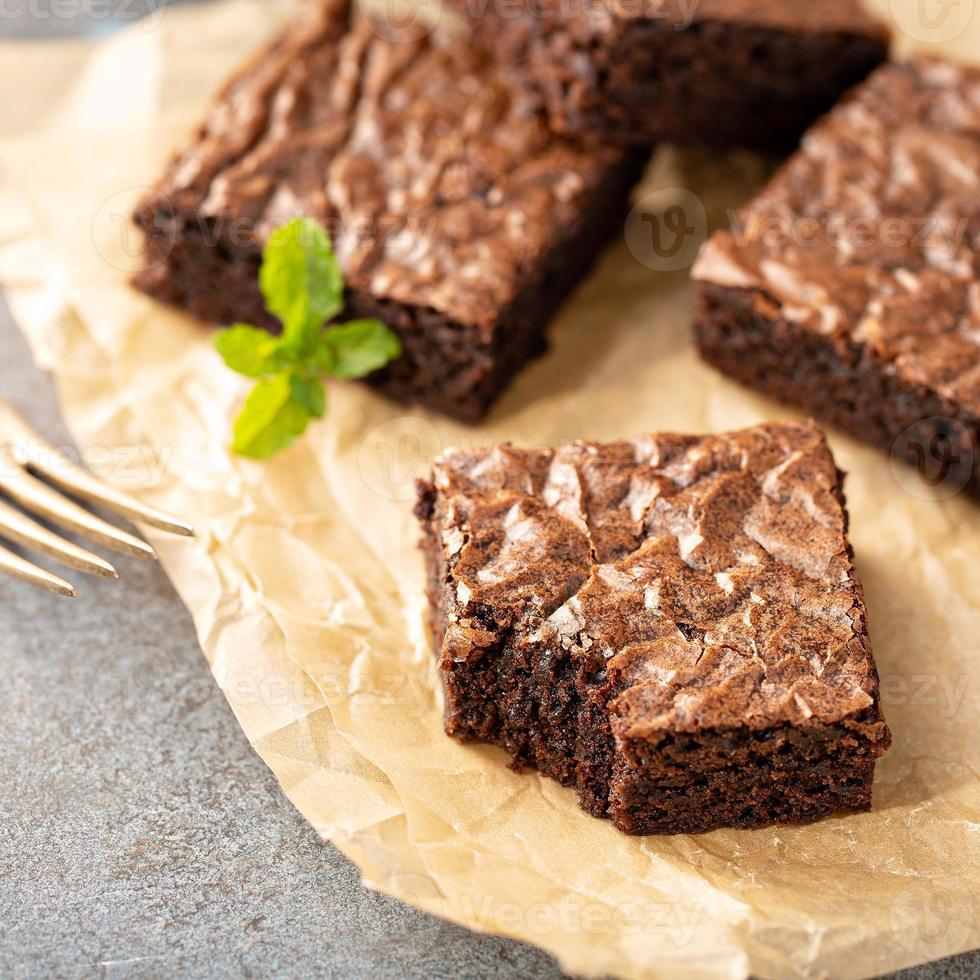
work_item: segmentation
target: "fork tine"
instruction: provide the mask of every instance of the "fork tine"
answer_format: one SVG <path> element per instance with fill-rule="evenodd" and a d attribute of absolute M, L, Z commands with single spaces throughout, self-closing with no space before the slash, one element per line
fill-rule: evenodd
<path fill-rule="evenodd" d="M 77 597 L 77 592 L 70 583 L 23 559 L 15 554 L 0 546 L 0 572 L 6 573 L 12 576 L 53 592 L 70 597 Z"/>
<path fill-rule="evenodd" d="M 118 578 L 118 574 L 113 566 L 98 556 L 60 537 L 14 508 L 0 500 L 0 536 L 7 539 L 42 552 L 70 566 L 85 572 L 107 578 Z"/>
<path fill-rule="evenodd" d="M 72 494 L 92 502 L 103 504 L 130 519 L 142 522 L 169 532 L 184 536 L 194 536 L 194 530 L 188 523 L 142 503 L 131 496 L 115 489 L 69 461 L 63 454 L 59 454 L 36 433 L 30 430 L 30 437 L 18 443 L 18 453 L 21 460 Z"/>
<path fill-rule="evenodd" d="M 0 488 L 26 509 L 119 552 L 141 558 L 152 559 L 156 557 L 154 550 L 144 541 L 100 519 L 19 468 L 0 468 Z"/>

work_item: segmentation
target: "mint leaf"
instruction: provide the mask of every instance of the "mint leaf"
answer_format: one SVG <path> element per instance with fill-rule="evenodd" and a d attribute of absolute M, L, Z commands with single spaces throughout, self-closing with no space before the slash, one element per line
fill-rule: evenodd
<path fill-rule="evenodd" d="M 324 322 L 337 315 L 342 310 L 344 285 L 341 271 L 326 230 L 310 219 L 295 218 L 272 233 L 263 251 L 263 258 L 259 276 L 259 284 L 267 310 L 281 321 L 284 327 L 283 337 L 287 344 L 298 349 L 304 349 L 316 338 L 316 333 Z"/>
<path fill-rule="evenodd" d="M 284 448 L 305 431 L 310 419 L 322 417 L 326 409 L 326 394 L 322 374 L 342 379 L 361 378 L 401 355 L 402 347 L 397 335 L 378 319 L 362 319 L 324 328 L 324 324 L 339 313 L 343 305 L 344 282 L 327 231 L 311 220 L 298 217 L 272 233 L 264 251 L 258 281 L 268 311 L 283 323 L 282 336 L 274 336 L 249 324 L 239 323 L 217 333 L 214 344 L 228 366 L 240 374 L 258 379 L 234 425 L 233 449 L 237 454 L 263 460 Z"/>
<path fill-rule="evenodd" d="M 272 336 L 268 332 L 247 324 L 237 324 L 218 332 L 215 338 L 215 346 L 229 368 L 248 377 L 259 378 L 281 370 L 284 361 L 279 338 Z"/>
<path fill-rule="evenodd" d="M 258 382 L 248 397 L 234 427 L 233 450 L 238 454 L 258 460 L 265 459 L 285 448 L 304 432 L 311 416 L 306 391 L 300 385 L 301 396 L 297 397 L 292 374 L 284 372 Z M 321 402 L 319 415 L 324 410 Z"/>
<path fill-rule="evenodd" d="M 320 377 L 309 377 L 294 373 L 290 375 L 290 383 L 293 399 L 297 404 L 301 405 L 311 418 L 320 418 L 324 413 L 326 405 L 326 394 L 324 385 Z"/>
<path fill-rule="evenodd" d="M 377 319 L 362 319 L 327 328 L 319 337 L 315 354 L 317 365 L 326 373 L 339 379 L 354 379 L 362 377 L 382 367 L 400 355 L 402 349 L 399 337 L 387 326 Z"/>

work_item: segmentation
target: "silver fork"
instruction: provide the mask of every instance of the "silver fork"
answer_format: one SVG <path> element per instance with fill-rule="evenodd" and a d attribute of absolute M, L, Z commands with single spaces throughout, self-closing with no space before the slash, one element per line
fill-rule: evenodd
<path fill-rule="evenodd" d="M 155 551 L 145 541 L 97 517 L 53 488 L 52 484 L 87 502 L 104 505 L 125 517 L 178 535 L 193 536 L 194 532 L 189 524 L 143 504 L 128 495 L 114 489 L 70 462 L 20 417 L 7 402 L 0 401 L 0 539 L 40 552 L 83 572 L 113 579 L 118 578 L 117 570 L 101 557 L 64 539 L 7 502 L 12 500 L 25 510 L 120 553 L 146 559 L 156 559 Z M 77 591 L 69 582 L 31 563 L 0 544 L 0 571 L 62 595 L 77 596 Z"/>

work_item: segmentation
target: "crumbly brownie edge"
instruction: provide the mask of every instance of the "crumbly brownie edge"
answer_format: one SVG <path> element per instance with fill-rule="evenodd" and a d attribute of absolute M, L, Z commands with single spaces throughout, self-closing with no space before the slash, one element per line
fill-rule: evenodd
<path fill-rule="evenodd" d="M 440 672 L 445 697 L 444 724 L 447 734 L 463 742 L 479 741 L 497 745 L 510 754 L 515 771 L 533 768 L 577 790 L 582 808 L 597 817 L 607 816 L 610 773 L 613 767 L 614 745 L 607 709 L 613 691 L 602 679 L 604 664 L 571 657 L 560 651 L 548 663 L 532 664 L 526 651 L 517 651 L 506 633 L 499 644 L 480 658 L 465 662 L 452 662 L 440 657 Z M 437 657 L 442 649 L 450 603 L 450 570 L 442 551 L 437 520 L 437 491 L 429 481 L 417 481 L 418 498 L 415 513 L 422 527 L 421 545 L 426 565 L 429 621 Z"/>
<path fill-rule="evenodd" d="M 785 404 L 802 408 L 819 420 L 902 457 L 913 466 L 921 462 L 914 454 L 938 435 L 951 442 L 950 457 L 970 466 L 964 489 L 980 497 L 980 419 L 931 390 L 904 379 L 851 340 L 825 337 L 786 320 L 762 290 L 732 288 L 703 282 L 698 285 L 694 335 L 702 358 L 726 375 Z M 899 438 L 913 426 L 917 435 L 903 446 Z"/>
<path fill-rule="evenodd" d="M 731 767 L 723 772 L 709 772 L 680 785 L 663 784 L 649 779 L 640 772 L 630 773 L 617 780 L 611 796 L 610 815 L 616 828 L 628 834 L 696 834 L 727 827 L 750 829 L 778 824 L 793 825 L 810 823 L 838 813 L 861 813 L 870 809 L 876 755 L 868 753 L 856 754 L 842 737 L 839 747 L 821 754 L 806 749 L 785 759 L 775 753 L 793 751 L 791 741 L 776 737 L 769 759 L 754 760 L 746 744 L 730 750 Z"/>
<path fill-rule="evenodd" d="M 699 833 L 723 827 L 747 828 L 811 822 L 839 812 L 860 812 L 870 809 L 875 762 L 891 742 L 877 695 L 877 671 L 873 669 L 874 704 L 862 713 L 832 725 L 792 726 L 685 733 L 663 732 L 656 738 L 616 738 L 609 706 L 618 692 L 606 681 L 603 658 L 571 654 L 557 647 L 520 651 L 506 634 L 499 644 L 472 661 L 439 663 L 445 695 L 446 733 L 462 741 L 484 741 L 507 750 L 517 771 L 530 767 L 577 790 L 582 808 L 594 816 L 610 818 L 618 829 L 628 834 Z M 430 619 L 436 650 L 441 651 L 450 600 L 450 570 L 439 543 L 437 492 L 431 482 L 419 481 L 416 514 L 422 525 Z M 848 517 L 843 491 L 843 474 L 838 470 L 835 492 L 841 506 L 846 533 Z"/>
<path fill-rule="evenodd" d="M 870 809 L 875 761 L 888 745 L 880 720 L 869 725 L 878 737 L 865 735 L 852 725 L 820 726 L 803 731 L 784 726 L 757 732 L 738 730 L 667 736 L 662 743 L 615 744 L 607 707 L 613 692 L 602 681 L 599 667 L 552 650 L 533 663 L 507 646 L 474 662 L 443 665 L 442 674 L 446 701 L 445 720 L 446 733 L 462 741 L 482 741 L 502 747 L 511 757 L 514 770 L 533 768 L 577 791 L 582 808 L 594 816 L 609 818 L 618 829 L 629 834 L 700 833 L 723 827 L 760 827 L 775 823 L 796 824 L 811 822 L 839 812 L 860 812 Z"/>
<path fill-rule="evenodd" d="M 841 812 L 863 812 L 871 809 L 875 762 L 891 745 L 891 735 L 881 711 L 877 668 L 872 658 L 870 668 L 875 702 L 860 714 L 833 725 L 813 725 L 803 730 L 786 724 L 761 730 L 711 731 L 690 734 L 665 732 L 658 741 L 621 739 L 612 780 L 609 813 L 616 828 L 631 834 L 704 832 L 723 827 L 751 828 L 777 824 L 804 824 Z M 844 472 L 837 468 L 833 492 L 840 505 L 848 557 L 853 564 L 854 551 L 846 536 L 850 520 L 844 492 Z M 866 621 L 861 624 L 860 635 L 865 646 L 870 646 Z M 863 586 L 854 578 L 859 600 L 864 604 Z"/>
<path fill-rule="evenodd" d="M 610 775 L 614 767 L 616 752 L 607 707 L 613 691 L 604 676 L 604 664 L 553 649 L 533 653 L 518 650 L 513 643 L 505 642 L 501 648 L 489 651 L 480 659 L 461 663 L 442 663 L 446 705 L 446 732 L 463 741 L 482 741 L 498 745 L 510 754 L 515 771 L 532 768 L 577 791 L 582 808 L 594 816 L 609 817 Z"/>
<path fill-rule="evenodd" d="M 491 651 L 475 662 L 442 665 L 446 733 L 462 741 L 482 741 L 502 747 L 511 757 L 514 770 L 533 768 L 577 791 L 582 808 L 594 816 L 610 818 L 618 829 L 631 834 L 704 832 L 723 827 L 754 827 L 811 822 L 839 812 L 860 812 L 870 809 L 875 761 L 888 745 L 881 721 L 868 718 L 871 737 L 854 725 L 822 726 L 802 731 L 787 726 L 756 732 L 737 730 L 668 736 L 662 743 L 615 744 L 607 706 L 613 692 L 602 681 L 599 667 L 552 650 L 533 662 L 508 647 Z"/>
<path fill-rule="evenodd" d="M 420 546 L 425 560 L 428 621 L 433 636 L 435 650 L 441 649 L 444 635 L 447 612 L 444 603 L 446 593 L 445 586 L 449 573 L 439 543 L 438 531 L 433 524 L 436 504 L 436 491 L 434 485 L 426 480 L 416 480 L 417 497 L 414 512 L 422 531 Z"/>
<path fill-rule="evenodd" d="M 547 322 L 590 270 L 605 245 L 623 225 L 630 191 L 641 173 L 644 157 L 630 151 L 591 189 L 577 221 L 569 227 L 530 273 L 511 305 L 502 311 L 487 343 L 471 325 L 458 323 L 435 309 L 402 304 L 358 291 L 348 292 L 346 316 L 382 318 L 400 336 L 404 353 L 400 360 L 371 376 L 369 382 L 398 400 L 417 403 L 469 424 L 479 422 L 525 362 L 545 351 Z M 163 209 L 141 208 L 134 217 L 146 235 L 146 268 L 132 279 L 135 287 L 156 299 L 184 309 L 203 321 L 226 325 L 240 320 L 277 330 L 277 322 L 266 313 L 258 288 L 259 246 L 228 245 L 208 222 L 193 214 L 175 215 Z"/>

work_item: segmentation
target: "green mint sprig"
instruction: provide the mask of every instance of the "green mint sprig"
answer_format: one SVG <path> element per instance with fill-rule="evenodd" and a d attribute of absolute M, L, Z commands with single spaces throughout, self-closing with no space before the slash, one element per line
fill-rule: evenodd
<path fill-rule="evenodd" d="M 327 395 L 322 378 L 356 379 L 382 367 L 402 354 L 398 336 L 377 319 L 359 319 L 340 324 L 328 324 L 343 308 L 344 280 L 327 231 L 311 219 L 296 218 L 274 231 L 264 248 L 258 283 L 268 312 L 281 321 L 284 330 L 278 337 L 249 324 L 239 323 L 217 333 L 215 347 L 232 370 L 257 381 L 234 425 L 233 451 L 254 459 L 266 459 L 289 445 L 304 432 L 310 420 L 324 416 Z"/>

